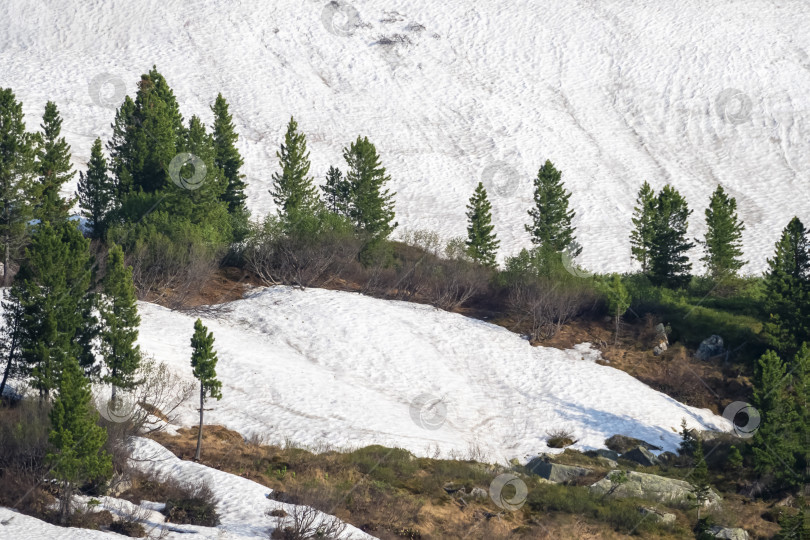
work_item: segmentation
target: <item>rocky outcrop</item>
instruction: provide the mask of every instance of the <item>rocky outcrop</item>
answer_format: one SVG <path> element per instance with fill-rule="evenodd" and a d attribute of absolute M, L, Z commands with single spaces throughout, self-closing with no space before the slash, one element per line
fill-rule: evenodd
<path fill-rule="evenodd" d="M 605 442 L 606 447 L 611 450 L 620 454 L 627 452 L 639 446 L 643 447 L 649 450 L 661 450 L 661 448 L 642 440 L 618 434 L 612 436 L 608 439 Z"/>
<path fill-rule="evenodd" d="M 728 540 L 749 540 L 749 534 L 743 528 L 729 528 L 718 526 L 713 526 L 709 531 L 710 534 L 716 538 Z"/>
<path fill-rule="evenodd" d="M 724 352 L 724 343 L 722 337 L 718 335 L 713 335 L 702 341 L 695 355 L 699 359 L 704 361 L 721 354 Z"/>
<path fill-rule="evenodd" d="M 642 506 L 643 507 L 639 507 L 639 512 L 647 518 L 653 521 L 658 522 L 665 524 L 670 524 L 675 523 L 676 519 L 676 514 L 663 512 L 655 508 Z"/>
<path fill-rule="evenodd" d="M 601 480 L 590 486 L 590 490 L 594 493 L 617 498 L 638 498 L 678 506 L 686 506 L 690 505 L 691 486 L 685 481 L 632 471 L 626 472 L 614 470 Z M 704 506 L 713 508 L 719 506 L 721 500 L 718 494 L 712 490 Z"/>
<path fill-rule="evenodd" d="M 638 446 L 619 456 L 623 459 L 637 463 L 643 466 L 653 466 L 659 464 L 658 458 L 651 452 L 642 446 Z"/>
<path fill-rule="evenodd" d="M 531 472 L 543 478 L 555 483 L 569 483 L 579 477 L 584 476 L 592 472 L 591 469 L 575 466 L 556 464 L 541 458 L 536 458 L 527 464 L 527 469 Z"/>

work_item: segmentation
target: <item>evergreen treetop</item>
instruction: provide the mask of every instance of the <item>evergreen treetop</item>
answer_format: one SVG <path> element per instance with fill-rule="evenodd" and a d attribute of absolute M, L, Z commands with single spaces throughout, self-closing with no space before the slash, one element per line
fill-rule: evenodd
<path fill-rule="evenodd" d="M 476 262 L 489 267 L 494 267 L 496 263 L 496 254 L 500 243 L 497 239 L 492 222 L 491 205 L 488 199 L 483 183 L 479 182 L 467 206 L 467 214 L 468 224 L 467 228 L 468 236 L 466 243 L 468 255 Z"/>
<path fill-rule="evenodd" d="M 736 199 L 727 195 L 722 186 L 718 186 L 711 198 L 709 206 L 705 211 L 707 229 L 704 239 L 701 243 L 704 250 L 704 257 L 700 260 L 705 263 L 709 275 L 716 280 L 735 275 L 745 263 L 742 259 L 742 246 L 741 242 L 744 225 L 736 214 L 737 204 Z"/>
<path fill-rule="evenodd" d="M 651 186 L 645 181 L 642 185 L 638 193 L 632 219 L 634 227 L 630 237 L 632 257 L 641 263 L 642 268 L 642 272 L 647 273 L 650 269 L 650 251 L 652 247 L 652 239 L 654 230 L 653 223 L 655 214 L 656 200 L 655 194 Z"/>
<path fill-rule="evenodd" d="M 71 156 L 71 150 L 65 139 L 61 135 L 62 120 L 55 103 L 48 101 L 46 105 L 41 127 L 42 131 L 37 136 L 37 166 L 38 182 L 36 195 L 38 200 L 34 215 L 38 220 L 54 222 L 67 219 L 69 211 L 75 201 L 63 199 L 60 195 L 61 189 L 67 182 L 71 181 L 75 173 L 70 162 Z"/>
<path fill-rule="evenodd" d="M 113 210 L 116 197 L 116 191 L 112 180 L 108 174 L 107 162 L 103 152 L 101 140 L 97 138 L 93 143 L 87 173 L 80 172 L 77 195 L 83 216 L 89 219 L 92 226 L 92 236 L 98 238 L 103 238 L 106 228 L 108 217 Z"/>
<path fill-rule="evenodd" d="M 246 201 L 244 176 L 240 171 L 244 161 L 236 146 L 239 137 L 235 129 L 229 109 L 229 105 L 220 92 L 211 108 L 214 115 L 213 135 L 213 143 L 215 151 L 214 163 L 223 173 L 226 183 L 226 188 L 222 198 L 228 205 L 229 213 L 246 212 Z"/>
<path fill-rule="evenodd" d="M 691 213 L 685 200 L 678 191 L 667 184 L 657 196 L 654 213 L 650 255 L 650 279 L 657 285 L 663 285 L 675 288 L 685 286 L 690 280 L 691 264 L 686 253 L 695 244 L 686 240 L 688 224 L 688 218 Z"/>
<path fill-rule="evenodd" d="M 387 238 L 398 225 L 394 220 L 395 215 L 393 198 L 396 194 L 384 188 L 390 179 L 381 163 L 375 146 L 365 137 L 359 137 L 342 151 L 348 167 L 346 178 L 350 185 L 351 199 L 350 216 L 358 228 L 374 238 Z"/>
<path fill-rule="evenodd" d="M 325 183 L 320 186 L 324 194 L 324 200 L 327 210 L 335 214 L 348 217 L 351 204 L 351 187 L 349 183 L 343 176 L 341 171 L 334 166 L 330 166 L 325 177 Z"/>
<path fill-rule="evenodd" d="M 277 153 L 281 171 L 273 174 L 273 187 L 270 192 L 282 218 L 288 222 L 293 222 L 303 216 L 315 214 L 320 204 L 317 191 L 309 174 L 310 164 L 305 135 L 298 131 L 298 123 L 292 117 L 288 124 L 284 142 Z"/>
<path fill-rule="evenodd" d="M 576 245 L 576 239 L 574 235 L 575 228 L 571 224 L 576 212 L 569 210 L 569 200 L 571 193 L 566 191 L 561 180 L 561 172 L 557 170 L 548 159 L 539 170 L 534 182 L 534 207 L 528 211 L 533 223 L 524 227 L 530 233 L 532 243 L 543 248 L 547 248 L 557 252 L 569 250 L 572 257 L 578 256 L 582 249 Z"/>

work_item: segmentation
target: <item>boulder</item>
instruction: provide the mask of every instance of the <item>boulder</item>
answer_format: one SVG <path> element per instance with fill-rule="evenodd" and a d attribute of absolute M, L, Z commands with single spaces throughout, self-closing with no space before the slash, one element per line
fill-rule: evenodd
<path fill-rule="evenodd" d="M 531 472 L 543 478 L 555 483 L 569 483 L 578 477 L 586 475 L 592 472 L 591 469 L 575 466 L 563 465 L 549 462 L 539 458 L 536 458 L 529 462 L 526 467 Z"/>
<path fill-rule="evenodd" d="M 690 500 L 691 490 L 690 484 L 686 481 L 668 478 L 655 475 L 630 471 L 623 474 L 621 470 L 613 470 L 606 477 L 590 486 L 592 492 L 600 495 L 618 498 L 637 498 L 672 505 L 687 507 L 694 503 Z M 711 489 L 708 500 L 704 503 L 704 507 L 715 508 L 720 506 L 720 498 L 715 491 Z"/>
<path fill-rule="evenodd" d="M 475 499 L 486 499 L 488 496 L 488 492 L 482 488 L 478 487 L 474 487 L 470 492 L 470 496 Z"/>
<path fill-rule="evenodd" d="M 671 513 L 666 513 L 652 507 L 645 507 L 643 506 L 638 508 L 642 515 L 647 516 L 653 521 L 658 522 L 665 524 L 670 524 L 675 523 L 676 519 L 676 515 Z"/>
<path fill-rule="evenodd" d="M 649 450 L 661 450 L 663 449 L 639 439 L 618 434 L 612 436 L 608 439 L 605 442 L 606 447 L 611 450 L 620 454 L 627 452 L 638 446 L 641 446 Z"/>
<path fill-rule="evenodd" d="M 714 526 L 709 529 L 709 534 L 719 539 L 732 540 L 749 540 L 749 534 L 743 528 L 730 528 L 718 526 Z"/>
<path fill-rule="evenodd" d="M 653 352 L 654 356 L 660 356 L 663 352 L 667 350 L 667 346 L 666 342 L 661 342 L 653 348 Z"/>
<path fill-rule="evenodd" d="M 697 358 L 705 361 L 724 352 L 724 343 L 722 337 L 717 335 L 713 335 L 702 341 L 695 355 Z"/>
<path fill-rule="evenodd" d="M 662 341 L 668 343 L 668 339 L 665 325 L 663 323 L 659 323 L 653 328 L 656 336 L 655 340 L 659 342 Z"/>
<path fill-rule="evenodd" d="M 643 466 L 652 466 L 660 464 L 658 458 L 643 446 L 638 446 L 619 456 L 623 459 L 637 463 Z"/>
<path fill-rule="evenodd" d="M 677 455 L 673 452 L 665 451 L 657 456 L 659 463 L 663 465 L 672 465 L 677 463 L 679 459 Z"/>

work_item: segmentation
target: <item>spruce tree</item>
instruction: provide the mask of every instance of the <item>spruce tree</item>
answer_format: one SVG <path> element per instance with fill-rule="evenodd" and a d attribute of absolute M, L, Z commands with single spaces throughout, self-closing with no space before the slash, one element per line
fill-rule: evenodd
<path fill-rule="evenodd" d="M 0 241 L 3 251 L 3 286 L 7 287 L 10 283 L 11 266 L 20 254 L 27 241 L 29 229 L 28 223 L 32 216 L 32 206 L 34 197 L 35 151 L 35 137 L 25 131 L 24 117 L 21 103 L 17 101 L 11 89 L 0 89 Z"/>
<path fill-rule="evenodd" d="M 383 239 L 388 237 L 398 225 L 394 220 L 395 216 L 393 199 L 396 194 L 384 188 L 390 179 L 381 163 L 375 146 L 365 137 L 359 137 L 342 151 L 348 167 L 346 178 L 350 185 L 351 201 L 349 213 L 356 227 L 375 239 Z"/>
<path fill-rule="evenodd" d="M 531 242 L 537 246 L 556 252 L 567 250 L 572 257 L 578 256 L 582 249 L 577 246 L 574 234 L 575 229 L 571 224 L 576 212 L 569 210 L 569 201 L 571 193 L 566 191 L 561 180 L 561 172 L 557 170 L 548 159 L 539 170 L 534 182 L 534 207 L 528 211 L 533 223 L 525 226 L 527 232 L 531 233 Z"/>
<path fill-rule="evenodd" d="M 632 220 L 634 227 L 630 239 L 632 257 L 641 264 L 643 274 L 649 272 L 650 268 L 650 251 L 652 247 L 653 227 L 653 222 L 655 215 L 656 201 L 656 197 L 654 192 L 650 185 L 645 181 L 642 185 L 638 193 L 633 215 Z"/>
<path fill-rule="evenodd" d="M 140 351 L 137 342 L 140 319 L 137 309 L 135 288 L 132 277 L 132 268 L 125 265 L 123 248 L 114 244 L 109 249 L 106 267 L 106 273 L 103 280 L 103 296 L 99 302 L 99 308 L 101 326 L 99 334 L 100 340 L 100 352 L 107 369 L 104 381 L 112 385 L 113 389 L 131 389 L 136 385 L 135 374 L 140 364 Z"/>
<path fill-rule="evenodd" d="M 780 527 L 780 531 L 772 538 L 775 540 L 810 540 L 810 527 L 804 501 L 800 503 L 799 511 L 795 515 L 785 512 L 778 520 Z"/>
<path fill-rule="evenodd" d="M 281 171 L 273 174 L 273 186 L 270 192 L 277 207 L 282 220 L 289 225 L 306 216 L 310 216 L 316 213 L 320 203 L 317 192 L 312 179 L 309 175 L 310 164 L 305 135 L 298 131 L 298 123 L 292 117 L 288 124 L 284 142 L 277 153 Z"/>
<path fill-rule="evenodd" d="M 108 174 L 107 162 L 103 154 L 101 139 L 97 138 L 93 143 L 87 174 L 80 172 L 77 195 L 83 216 L 89 219 L 92 226 L 92 236 L 96 238 L 103 238 L 108 224 L 108 217 L 113 210 L 116 196 L 116 190 L 112 180 Z"/>
<path fill-rule="evenodd" d="M 89 293 L 91 270 L 89 244 L 73 222 L 63 221 L 52 226 L 47 222 L 38 225 L 26 253 L 26 258 L 11 290 L 11 297 L 21 305 L 23 319 L 20 345 L 22 366 L 25 374 L 30 375 L 32 387 L 39 391 L 40 399 L 48 399 L 58 383 L 62 366 L 67 358 L 76 358 L 89 374 L 95 370 L 92 343 L 96 325 L 93 309 L 93 295 Z"/>
<path fill-rule="evenodd" d="M 246 212 L 246 201 L 244 176 L 240 171 L 244 161 L 236 147 L 238 139 L 229 109 L 228 103 L 220 92 L 211 108 L 214 115 L 213 136 L 213 142 L 215 153 L 214 163 L 223 173 L 226 185 L 222 198 L 228 205 L 229 212 L 232 214 Z"/>
<path fill-rule="evenodd" d="M 605 295 L 608 306 L 608 311 L 614 319 L 615 327 L 614 344 L 618 343 L 619 334 L 621 322 L 621 318 L 630 306 L 631 300 L 630 294 L 623 282 L 620 275 L 614 273 L 610 280 L 602 282 L 600 287 Z"/>
<path fill-rule="evenodd" d="M 202 438 L 204 406 L 207 398 L 214 398 L 218 400 L 222 399 L 221 388 L 221 382 L 216 379 L 216 366 L 218 359 L 213 347 L 214 343 L 214 335 L 203 325 L 201 320 L 197 319 L 194 326 L 194 333 L 191 339 L 192 354 L 191 363 L 194 377 L 200 381 L 200 416 L 197 445 L 194 460 L 200 460 Z"/>
<path fill-rule="evenodd" d="M 320 186 L 324 194 L 324 198 L 326 209 L 335 214 L 348 217 L 351 201 L 351 187 L 349 183 L 343 176 L 341 171 L 334 166 L 330 166 L 325 177 L 325 183 Z"/>
<path fill-rule="evenodd" d="M 475 262 L 491 268 L 496 266 L 496 254 L 500 243 L 493 231 L 491 207 L 483 183 L 479 182 L 474 193 L 467 206 L 467 212 L 468 224 L 467 228 L 468 236 L 466 243 L 467 253 Z"/>
<path fill-rule="evenodd" d="M 774 257 L 768 260 L 768 269 L 765 274 L 765 308 L 768 318 L 765 327 L 767 337 L 771 345 L 787 356 L 797 351 L 802 343 L 810 340 L 810 268 L 810 244 L 807 237 L 807 230 L 798 218 L 794 217 L 783 231 L 776 247 Z"/>
<path fill-rule="evenodd" d="M 705 215 L 707 230 L 702 244 L 704 251 L 704 257 L 700 260 L 705 263 L 709 276 L 715 280 L 721 280 L 725 278 L 735 276 L 745 263 L 741 258 L 743 256 L 741 242 L 744 225 L 736 214 L 737 204 L 736 199 L 727 195 L 722 186 L 718 186 L 711 198 L 709 207 L 705 210 Z"/>
<path fill-rule="evenodd" d="M 22 333 L 23 314 L 22 307 L 18 299 L 12 296 L 9 289 L 3 289 L 3 326 L 0 330 L 0 360 L 3 364 L 2 373 L 2 379 L 0 379 L 0 397 L 2 397 L 10 376 L 20 371 L 19 363 L 21 350 L 20 345 Z"/>
<path fill-rule="evenodd" d="M 683 417 L 681 424 L 681 441 L 679 445 L 678 453 L 683 456 L 687 456 L 691 457 L 694 456 L 697 442 L 697 438 L 695 437 L 694 432 L 687 427 L 686 419 Z"/>
<path fill-rule="evenodd" d="M 59 114 L 56 104 L 50 101 L 46 105 L 41 127 L 42 131 L 37 135 L 37 173 L 38 177 L 37 194 L 38 201 L 34 213 L 34 217 L 42 221 L 54 222 L 67 219 L 69 211 L 75 201 L 63 199 L 60 195 L 62 187 L 73 178 L 75 173 L 70 162 L 71 156 L 71 150 L 65 139 L 61 135 L 62 119 Z"/>
<path fill-rule="evenodd" d="M 792 365 L 793 399 L 796 417 L 796 424 L 793 430 L 798 442 L 796 458 L 799 465 L 798 470 L 802 472 L 804 485 L 810 486 L 810 344 L 804 343 L 796 355 Z"/>
<path fill-rule="evenodd" d="M 695 500 L 695 505 L 697 509 L 697 519 L 700 523 L 700 514 L 703 506 L 710 496 L 711 488 L 709 481 L 708 471 L 701 440 L 697 437 L 695 445 L 694 458 L 695 466 L 689 478 L 689 482 L 691 487 L 691 493 Z"/>
<path fill-rule="evenodd" d="M 76 489 L 87 482 L 109 478 L 112 472 L 111 457 L 103 450 L 107 437 L 106 430 L 96 424 L 98 415 L 93 409 L 91 403 L 92 399 L 89 382 L 85 377 L 77 360 L 69 355 L 65 358 L 58 382 L 58 392 L 50 412 L 51 430 L 48 438 L 50 449 L 46 459 L 50 466 L 50 474 L 59 484 L 59 522 L 64 525 L 70 514 L 71 500 Z"/>
<path fill-rule="evenodd" d="M 685 286 L 691 278 L 690 273 L 691 267 L 685 252 L 694 247 L 694 243 L 687 241 L 688 218 L 691 213 L 685 200 L 672 186 L 666 185 L 658 195 L 656 199 L 650 253 L 650 278 L 654 284 L 676 288 Z"/>
<path fill-rule="evenodd" d="M 762 476 L 773 479 L 777 484 L 783 486 L 794 485 L 799 481 L 792 472 L 796 461 L 795 451 L 797 442 L 795 428 L 797 418 L 794 402 L 789 394 L 790 378 L 785 365 L 775 352 L 769 351 L 759 359 L 755 374 L 754 391 L 754 405 L 760 414 L 760 424 L 752 439 L 755 470 Z"/>

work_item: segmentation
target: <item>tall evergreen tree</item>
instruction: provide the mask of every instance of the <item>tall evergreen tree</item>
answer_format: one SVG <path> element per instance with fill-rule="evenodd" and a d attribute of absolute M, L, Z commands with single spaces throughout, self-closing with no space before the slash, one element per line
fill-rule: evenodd
<path fill-rule="evenodd" d="M 20 371 L 19 363 L 21 350 L 20 345 L 22 332 L 23 312 L 19 300 L 11 296 L 9 289 L 3 289 L 3 300 L 2 304 L 4 325 L 0 330 L 0 360 L 4 365 L 0 382 L 0 397 L 4 395 L 4 390 L 9 379 L 12 374 Z"/>
<path fill-rule="evenodd" d="M 694 458 L 695 466 L 690 476 L 689 482 L 691 486 L 691 493 L 695 500 L 695 505 L 697 509 L 697 518 L 700 523 L 700 513 L 703 506 L 710 496 L 711 488 L 709 481 L 708 471 L 701 440 L 697 437 L 695 445 Z"/>
<path fill-rule="evenodd" d="M 774 257 L 768 260 L 768 269 L 765 275 L 765 307 L 768 318 L 765 328 L 770 344 L 786 355 L 792 355 L 804 341 L 810 341 L 810 254 L 810 245 L 805 227 L 798 218 L 794 217 L 783 231 L 776 247 Z"/>
<path fill-rule="evenodd" d="M 691 213 L 685 200 L 672 186 L 666 185 L 658 195 L 656 200 L 650 252 L 650 277 L 654 284 L 672 287 L 681 287 L 686 285 L 690 279 L 691 264 L 688 260 L 686 253 L 695 244 L 686 240 L 688 224 L 688 218 Z"/>
<path fill-rule="evenodd" d="M 11 297 L 20 304 L 22 311 L 22 332 L 20 338 L 21 358 L 25 374 L 30 375 L 33 389 L 38 390 L 41 398 L 46 399 L 57 386 L 63 363 L 69 358 L 78 359 L 87 372 L 93 371 L 95 359 L 92 353 L 92 341 L 96 321 L 93 312 L 93 298 L 89 291 L 91 272 L 89 241 L 84 238 L 74 223 L 63 221 L 53 225 L 47 222 L 38 225 L 24 262 L 11 289 Z"/>
<path fill-rule="evenodd" d="M 77 195 L 83 216 L 89 219 L 92 225 L 92 237 L 103 238 L 106 228 L 109 215 L 114 209 L 114 204 L 116 196 L 116 190 L 112 180 L 108 174 L 107 162 L 103 152 L 101 140 L 97 138 L 93 143 L 87 174 L 80 172 Z"/>
<path fill-rule="evenodd" d="M 394 221 L 395 216 L 393 199 L 396 194 L 384 188 L 390 179 L 381 163 L 375 146 L 365 137 L 358 136 L 355 142 L 351 143 L 349 147 L 343 149 L 343 155 L 348 167 L 346 178 L 349 183 L 351 195 L 350 217 L 358 228 L 374 238 L 387 238 L 399 224 Z"/>
<path fill-rule="evenodd" d="M 135 374 L 140 364 L 140 351 L 137 342 L 140 319 L 137 309 L 135 288 L 132 277 L 132 268 L 125 265 L 123 248 L 114 244 L 109 249 L 106 267 L 106 273 L 103 280 L 103 295 L 99 303 L 100 323 L 100 347 L 101 355 L 108 371 L 104 380 L 114 388 L 129 389 L 136 385 Z"/>
<path fill-rule="evenodd" d="M 324 194 L 324 199 L 327 210 L 335 214 L 348 217 L 351 203 L 351 187 L 349 183 L 343 176 L 341 171 L 334 166 L 330 166 L 325 177 L 325 183 L 320 186 Z"/>
<path fill-rule="evenodd" d="M 642 185 L 638 193 L 632 219 L 634 227 L 630 237 L 632 257 L 641 263 L 642 268 L 642 272 L 647 273 L 650 269 L 650 251 L 652 247 L 652 241 L 654 229 L 653 224 L 656 206 L 656 197 L 654 192 L 650 185 L 645 181 Z"/>
<path fill-rule="evenodd" d="M 742 259 L 742 247 L 741 242 L 744 225 L 736 214 L 737 204 L 736 199 L 727 195 L 722 186 L 718 186 L 711 198 L 709 207 L 705 210 L 705 216 L 707 229 L 704 239 L 701 243 L 704 250 L 704 257 L 700 260 L 705 263 L 709 274 L 713 279 L 718 280 L 735 275 L 745 263 Z"/>
<path fill-rule="evenodd" d="M 222 199 L 228 204 L 229 213 L 246 212 L 245 200 L 246 202 L 244 175 L 239 171 L 244 162 L 236 146 L 238 139 L 226 99 L 219 93 L 211 109 L 214 115 L 213 142 L 215 153 L 214 163 L 223 173 L 226 185 Z"/>
<path fill-rule="evenodd" d="M 305 135 L 298 131 L 298 123 L 292 117 L 288 124 L 284 142 L 277 153 L 281 171 L 273 174 L 273 186 L 270 192 L 282 218 L 286 223 L 291 223 L 303 216 L 308 216 L 317 212 L 320 203 L 317 192 L 312 179 L 309 175 L 310 164 Z"/>
<path fill-rule="evenodd" d="M 35 137 L 25 131 L 24 116 L 22 110 L 22 103 L 17 101 L 11 89 L 0 89 L 0 241 L 3 251 L 3 287 L 9 286 L 10 282 L 11 266 L 21 252 L 27 241 L 28 235 L 28 222 L 32 216 L 32 206 L 34 195 L 35 153 Z"/>
<path fill-rule="evenodd" d="M 50 101 L 46 105 L 41 127 L 42 131 L 37 135 L 37 173 L 38 177 L 37 196 L 38 202 L 33 216 L 42 221 L 54 222 L 67 219 L 69 210 L 76 200 L 67 200 L 61 197 L 60 192 L 63 186 L 72 179 L 75 173 L 70 162 L 71 156 L 71 150 L 65 139 L 61 135 L 62 119 L 59 114 L 56 104 Z"/>
<path fill-rule="evenodd" d="M 493 230 L 491 207 L 483 183 L 479 182 L 474 193 L 467 206 L 467 214 L 468 224 L 467 228 L 468 236 L 466 243 L 468 255 L 477 263 L 490 267 L 495 267 L 497 250 L 500 244 Z"/>
<path fill-rule="evenodd" d="M 197 445 L 194 460 L 200 460 L 202 438 L 204 406 L 207 398 L 222 399 L 221 383 L 216 377 L 216 365 L 218 361 L 217 355 L 214 349 L 214 335 L 203 325 L 201 320 L 197 319 L 194 326 L 194 333 L 191 339 L 192 354 L 191 363 L 194 377 L 200 381 L 200 416 Z"/>
<path fill-rule="evenodd" d="M 532 243 L 542 248 L 560 252 L 567 250 L 572 257 L 578 256 L 582 249 L 577 246 L 574 234 L 575 229 L 571 224 L 576 212 L 569 210 L 569 201 L 571 193 L 566 191 L 561 180 L 561 172 L 557 170 L 548 159 L 539 170 L 534 182 L 534 207 L 528 211 L 533 223 L 525 226 L 526 231 L 530 233 Z"/>
<path fill-rule="evenodd" d="M 59 378 L 57 395 L 50 412 L 51 430 L 49 436 L 50 451 L 45 458 L 51 467 L 50 475 L 59 482 L 59 522 L 65 524 L 70 514 L 72 497 L 78 487 L 89 481 L 110 478 L 112 471 L 111 457 L 103 450 L 107 437 L 106 429 L 97 425 L 97 414 L 92 407 L 90 386 L 75 358 L 68 355 L 65 360 Z"/>
<path fill-rule="evenodd" d="M 795 485 L 798 481 L 793 472 L 795 464 L 796 436 L 795 429 L 797 417 L 794 402 L 789 394 L 790 378 L 785 365 L 775 352 L 769 351 L 760 358 L 755 375 L 754 392 L 754 404 L 760 415 L 760 424 L 752 439 L 755 469 L 759 474 L 773 479 L 781 486 Z"/>

